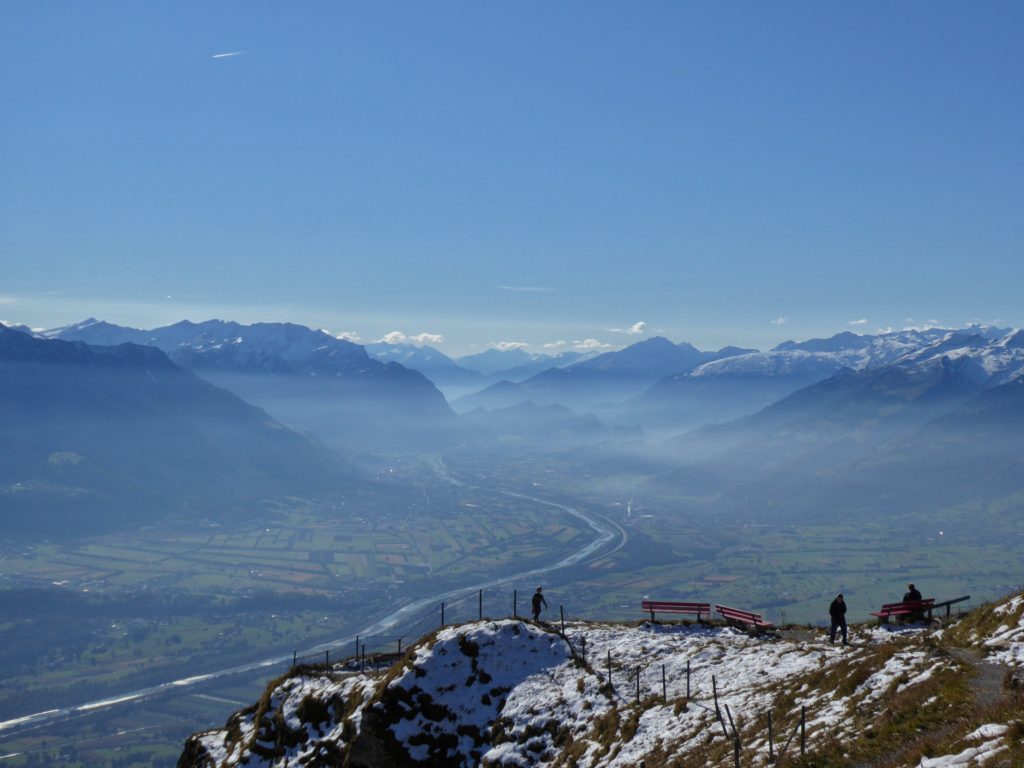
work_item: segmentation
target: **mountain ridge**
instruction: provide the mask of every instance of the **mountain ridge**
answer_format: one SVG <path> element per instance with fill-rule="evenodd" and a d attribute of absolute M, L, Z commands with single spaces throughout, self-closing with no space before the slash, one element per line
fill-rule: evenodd
<path fill-rule="evenodd" d="M 0 420 L 6 425 L 0 436 L 0 485 L 9 531 L 51 530 L 59 519 L 68 531 L 106 527 L 117 522 L 142 523 L 164 513 L 225 509 L 240 511 L 263 496 L 315 491 L 340 483 L 353 472 L 338 456 L 271 419 L 265 412 L 175 364 L 159 349 L 129 343 L 104 347 L 35 337 L 0 326 Z"/>
<path fill-rule="evenodd" d="M 202 377 L 262 407 L 287 424 L 342 449 L 402 449 L 439 446 L 457 438 L 463 429 L 441 393 L 423 374 L 394 362 L 384 362 L 371 357 L 363 346 L 294 323 L 258 323 L 247 325 L 217 319 L 196 323 L 187 320 L 147 331 L 120 327 L 91 320 L 46 332 L 47 338 L 108 342 L 123 338 L 162 349 L 174 361 L 199 373 Z"/>
<path fill-rule="evenodd" d="M 1017 676 L 1024 668 L 1024 594 L 975 610 L 938 631 L 922 625 L 883 628 L 875 625 L 851 625 L 851 646 L 830 645 L 823 629 L 787 629 L 774 638 L 748 635 L 730 628 L 642 621 L 636 626 L 567 621 L 564 634 L 551 625 L 508 619 L 484 620 L 446 627 L 422 639 L 382 675 L 364 674 L 341 663 L 330 668 L 298 667 L 270 684 L 260 702 L 233 715 L 224 728 L 196 734 L 187 741 L 178 768 L 220 768 L 241 763 L 263 766 L 306 765 L 393 766 L 577 766 L 581 768 L 726 764 L 740 748 L 744 759 L 758 764 L 770 756 L 769 713 L 775 713 L 774 756 L 794 747 L 787 735 L 805 714 L 806 763 L 818 765 L 868 765 L 880 758 L 891 768 L 967 765 L 978 755 L 1006 760 L 1024 759 L 1024 706 L 1010 684 L 994 697 L 1001 707 L 978 708 L 971 680 L 976 666 L 1001 665 Z M 971 654 L 989 657 L 979 662 L 961 662 Z"/>

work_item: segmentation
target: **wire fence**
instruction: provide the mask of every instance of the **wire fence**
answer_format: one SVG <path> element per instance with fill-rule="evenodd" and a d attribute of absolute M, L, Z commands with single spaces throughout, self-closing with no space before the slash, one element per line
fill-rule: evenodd
<path fill-rule="evenodd" d="M 446 627 L 486 619 L 531 618 L 533 591 L 499 585 L 484 590 L 452 592 L 434 604 L 426 602 L 402 621 L 389 624 L 387 631 L 363 635 L 303 652 L 293 651 L 292 668 L 311 667 L 329 674 L 378 674 L 386 670 L 420 639 Z M 589 620 L 566 610 L 565 605 L 551 603 L 544 610 L 544 624 L 565 639 L 576 662 L 598 676 L 610 694 L 624 704 L 635 702 L 638 706 L 654 697 L 681 703 L 684 709 L 693 706 L 701 707 L 713 715 L 715 726 L 732 745 L 733 764 L 739 768 L 744 747 L 741 712 L 735 719 L 729 704 L 721 700 L 718 677 L 708 668 L 696 667 L 688 660 L 670 674 L 667 666 L 644 663 L 642 657 L 617 658 L 611 650 L 606 651 L 603 658 L 597 658 L 578 622 Z M 767 763 L 778 766 L 789 756 L 807 754 L 807 709 L 801 705 L 798 719 L 790 709 L 779 722 L 772 711 L 757 713 L 767 718 Z M 612 600 L 622 599 L 624 618 L 639 620 L 635 595 L 611 595 Z M 777 725 L 785 720 L 780 739 L 776 738 Z"/>

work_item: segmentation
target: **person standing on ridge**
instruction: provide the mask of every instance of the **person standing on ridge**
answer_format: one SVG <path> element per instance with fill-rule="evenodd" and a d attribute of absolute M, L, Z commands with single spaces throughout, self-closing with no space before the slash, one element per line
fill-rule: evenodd
<path fill-rule="evenodd" d="M 542 593 L 542 588 L 538 586 L 532 598 L 532 603 L 533 621 L 539 621 L 542 603 L 545 608 L 548 607 L 545 599 Z"/>
<path fill-rule="evenodd" d="M 836 638 L 837 630 L 841 628 L 842 642 L 843 646 L 848 644 L 848 630 L 845 616 L 847 609 L 843 596 L 840 592 L 830 605 L 829 610 L 831 621 L 830 642 L 834 644 Z"/>

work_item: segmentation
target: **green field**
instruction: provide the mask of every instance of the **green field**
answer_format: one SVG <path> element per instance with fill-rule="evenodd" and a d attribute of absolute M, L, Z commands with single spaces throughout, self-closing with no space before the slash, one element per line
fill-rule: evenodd
<path fill-rule="evenodd" d="M 379 482 L 328 498 L 290 500 L 262 519 L 228 525 L 212 520 L 172 521 L 134 531 L 74 541 L 6 542 L 0 544 L 0 601 L 5 601 L 4 623 L 0 623 L 0 718 L 4 719 L 88 701 L 335 640 L 409 600 L 502 573 L 523 571 L 573 550 L 592 535 L 579 520 L 549 506 L 440 481 L 429 464 L 405 462 Z M 79 722 L 11 734 L 0 742 L 7 766 L 59 759 L 70 765 L 169 764 L 168 738 L 175 747 L 198 726 L 220 724 L 230 712 L 259 695 L 266 671 L 245 680 L 220 683 L 196 698 L 192 692 L 139 706 L 137 712 L 98 712 Z M 448 607 L 451 619 L 467 618 L 476 608 L 476 599 Z M 370 651 L 394 649 L 397 637 L 368 638 Z M 510 599 L 489 594 L 488 611 L 500 600 L 501 610 L 511 610 Z"/>
<path fill-rule="evenodd" d="M 870 621 L 870 611 L 902 597 L 908 582 L 914 582 L 927 595 L 942 600 L 971 594 L 972 600 L 959 606 L 960 610 L 1020 589 L 1024 579 L 1019 565 L 1024 555 L 1024 516 L 1005 509 L 1006 499 L 989 504 L 937 509 L 918 515 L 893 514 L 885 519 L 831 520 L 793 522 L 781 514 L 763 512 L 753 500 L 749 510 L 722 515 L 703 501 L 668 496 L 637 478 L 618 484 L 558 458 L 460 456 L 447 459 L 450 466 L 474 481 L 499 487 L 517 487 L 595 510 L 625 525 L 631 544 L 611 556 L 558 574 L 557 590 L 576 618 L 640 619 L 640 602 L 644 597 L 715 602 L 762 612 L 775 622 L 826 622 L 828 605 L 837 592 L 845 593 L 852 621 Z M 630 518 L 626 516 L 627 503 L 632 499 Z"/>
<path fill-rule="evenodd" d="M 380 481 L 331 498 L 295 499 L 277 505 L 274 514 L 230 526 L 213 520 L 178 522 L 80 541 L 8 542 L 0 546 L 0 600 L 9 599 L 0 625 L 0 718 L 13 717 L 124 692 L 346 637 L 374 617 L 421 596 L 551 562 L 592 538 L 592 532 L 578 519 L 549 506 L 506 494 L 506 489 L 586 509 L 622 524 L 628 539 L 614 553 L 541 577 L 550 607 L 545 617 L 640 620 L 642 598 L 706 600 L 761 611 L 777 623 L 820 623 L 838 590 L 846 594 L 852 622 L 869 620 L 869 611 L 899 597 L 912 580 L 926 595 L 942 599 L 971 594 L 963 608 L 1020 588 L 1024 534 L 1019 515 L 978 506 L 891 518 L 794 522 L 755 509 L 722 515 L 692 500 L 659 496 L 641 483 L 616 487 L 608 478 L 579 470 L 573 463 L 540 456 L 446 456 L 446 464 L 475 488 L 438 477 L 436 460 L 402 461 L 378 474 Z M 173 765 L 183 738 L 196 729 L 222 724 L 230 712 L 257 699 L 267 679 L 284 669 L 263 670 L 89 717 L 10 735 L 0 743 L 5 764 Z M 519 586 L 521 614 L 534 584 L 512 585 L 485 595 L 485 616 L 509 615 L 512 586 Z M 447 606 L 446 621 L 463 621 L 476 617 L 476 595 Z M 393 650 L 399 637 L 364 638 L 369 650 Z M 433 614 L 407 629 L 406 643 L 437 624 Z"/>

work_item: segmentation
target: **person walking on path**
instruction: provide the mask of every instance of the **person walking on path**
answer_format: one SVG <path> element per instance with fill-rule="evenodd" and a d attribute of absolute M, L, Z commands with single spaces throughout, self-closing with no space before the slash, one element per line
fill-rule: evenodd
<path fill-rule="evenodd" d="M 847 609 L 843 596 L 840 592 L 830 605 L 829 610 L 831 621 L 830 642 L 834 644 L 836 638 L 837 630 L 841 629 L 842 641 L 843 646 L 848 644 L 848 630 L 845 616 Z"/>
<path fill-rule="evenodd" d="M 546 609 L 547 608 L 547 604 L 542 592 L 542 588 L 538 586 L 532 598 L 532 603 L 533 621 L 539 621 L 542 603 Z"/>

